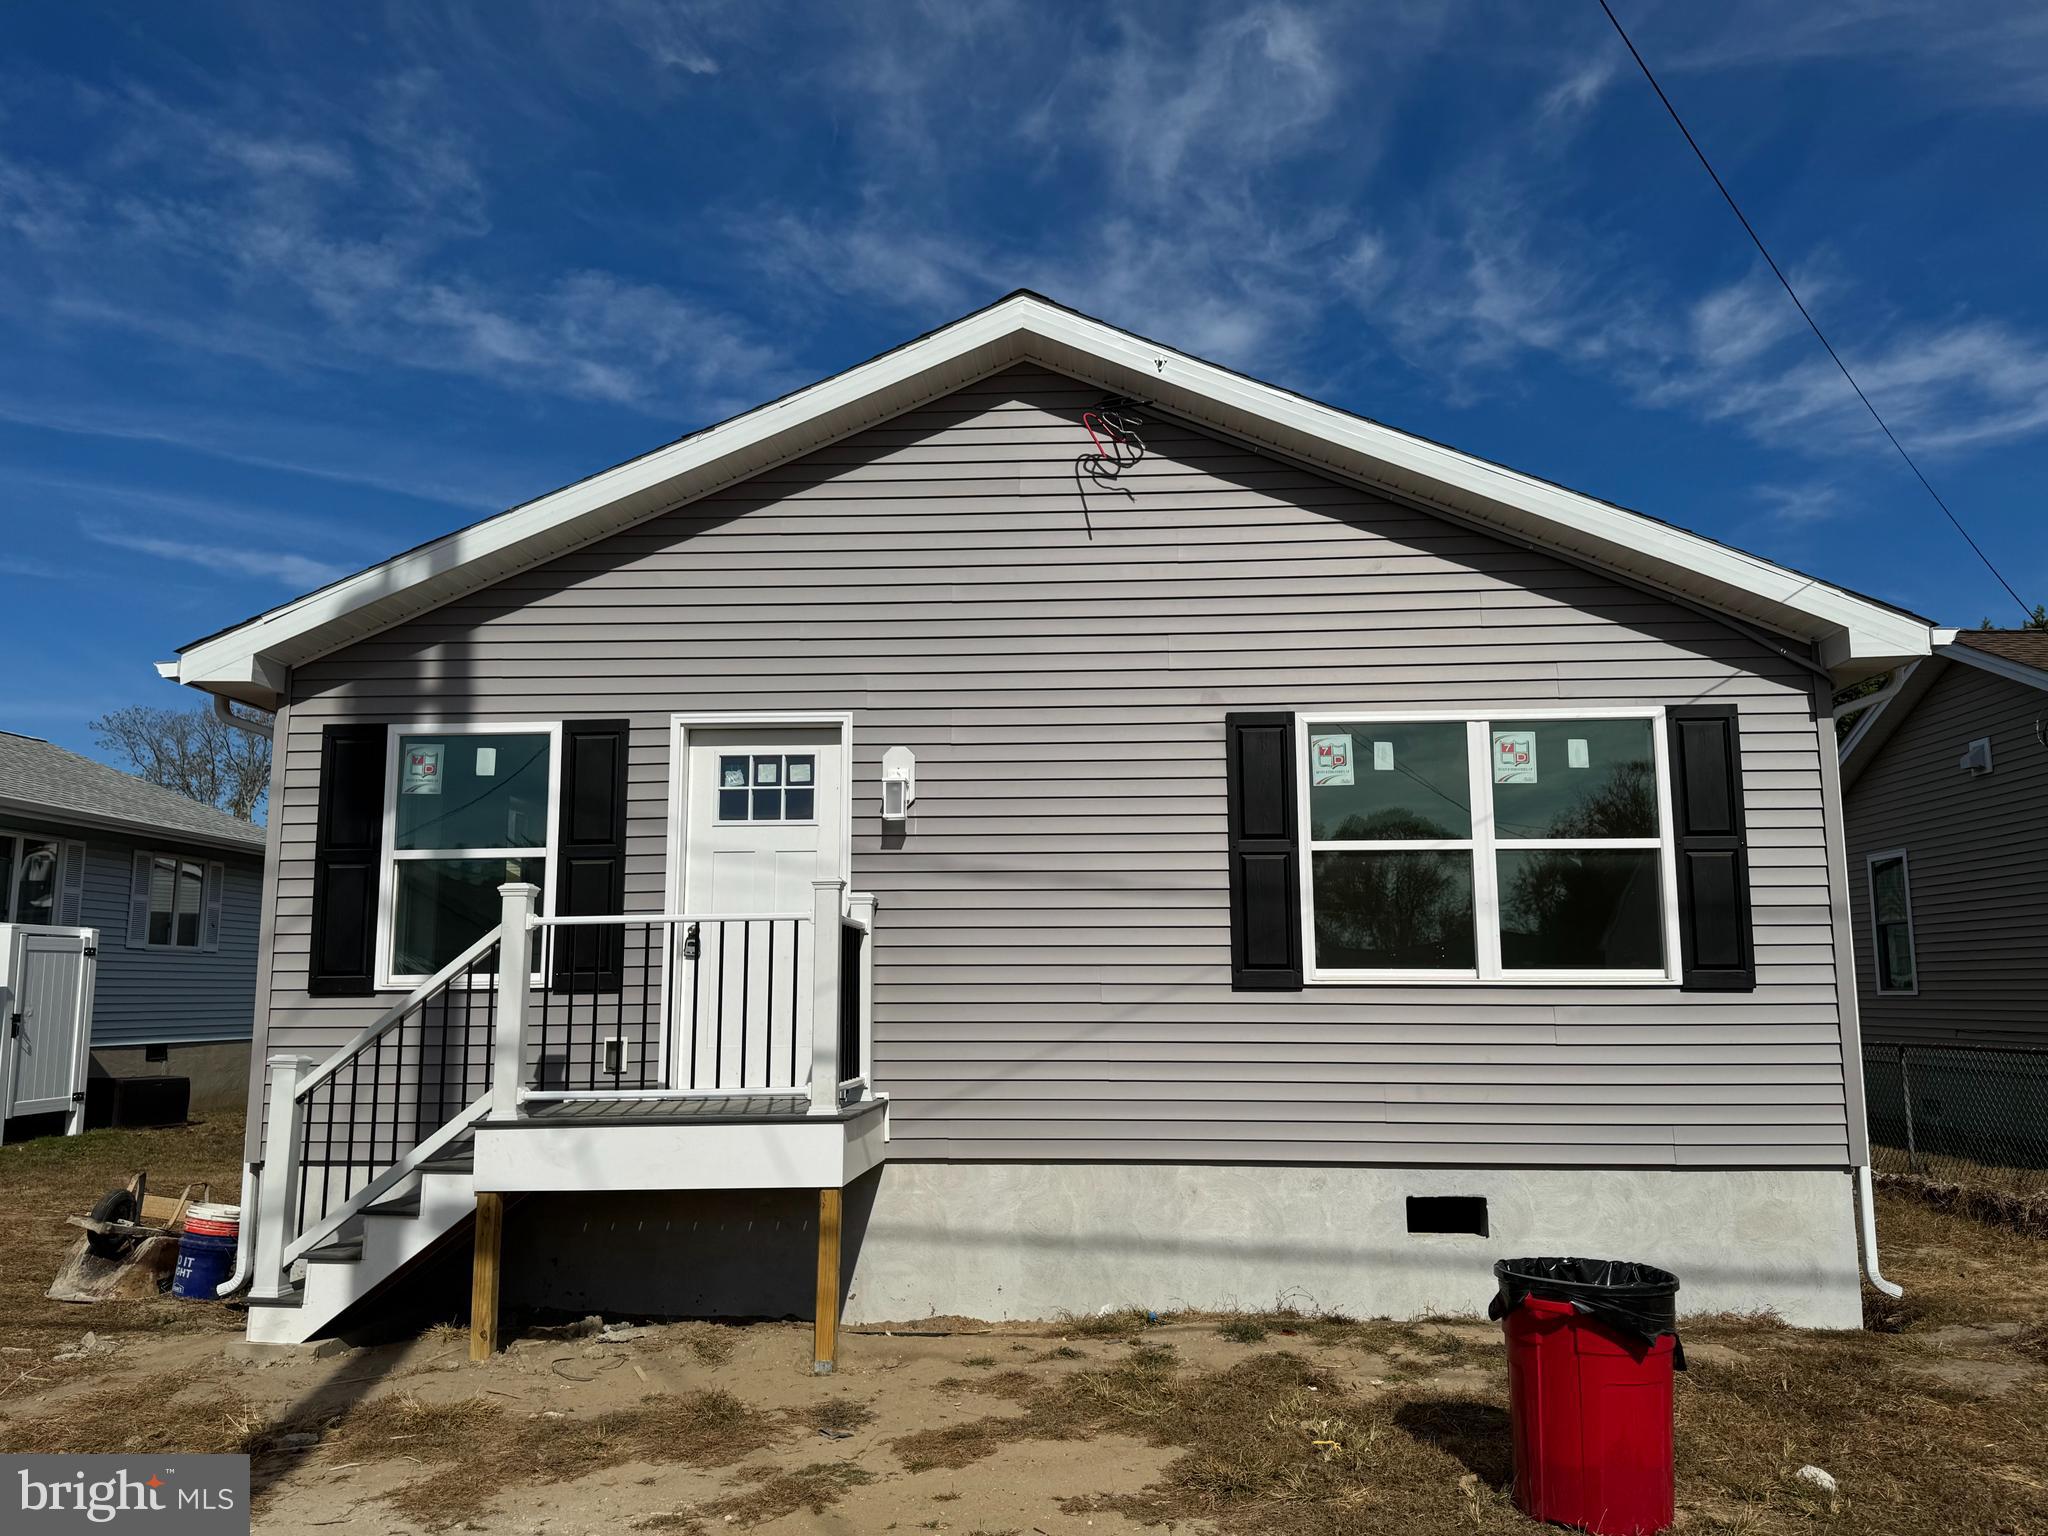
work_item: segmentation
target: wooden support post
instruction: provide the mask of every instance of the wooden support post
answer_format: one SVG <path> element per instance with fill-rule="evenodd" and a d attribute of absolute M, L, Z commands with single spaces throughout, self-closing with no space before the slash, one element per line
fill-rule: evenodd
<path fill-rule="evenodd" d="M 819 1190 L 816 1303 L 814 1333 L 814 1374 L 830 1374 L 835 1370 L 840 1298 L 841 1262 L 841 1222 L 842 1190 L 836 1187 Z"/>
<path fill-rule="evenodd" d="M 495 1192 L 480 1192 L 476 1195 L 470 1357 L 472 1361 L 486 1361 L 497 1351 L 499 1340 L 500 1263 L 505 1195 Z"/>

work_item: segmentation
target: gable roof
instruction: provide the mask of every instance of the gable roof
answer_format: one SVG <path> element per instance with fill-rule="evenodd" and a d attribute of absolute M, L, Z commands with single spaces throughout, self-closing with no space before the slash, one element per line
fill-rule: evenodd
<path fill-rule="evenodd" d="M 55 823 L 109 828 L 173 844 L 196 843 L 263 856 L 266 838 L 265 830 L 114 768 L 70 752 L 41 739 L 0 731 L 0 817 L 12 814 Z"/>
<path fill-rule="evenodd" d="M 1029 292 L 1021 291 L 864 363 L 598 474 L 437 539 L 184 647 L 159 672 L 212 693 L 274 708 L 289 668 L 1013 366 L 1028 361 L 1154 405 L 1208 431 L 1557 553 L 1787 637 L 1817 645 L 1822 662 L 1846 680 L 1929 652 L 1929 621 L 1652 518 L 1322 404 L 1105 324 Z"/>
<path fill-rule="evenodd" d="M 1931 655 L 1905 667 L 1877 703 L 1868 708 L 1839 749 L 1843 786 L 1848 787 L 1869 767 L 1892 735 L 1952 665 L 1963 665 L 2048 693 L 2048 630 L 1962 630 L 1936 629 Z"/>

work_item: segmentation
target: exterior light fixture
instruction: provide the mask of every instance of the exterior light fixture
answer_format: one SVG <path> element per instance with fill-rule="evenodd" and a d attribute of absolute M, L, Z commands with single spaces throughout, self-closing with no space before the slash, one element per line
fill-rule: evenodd
<path fill-rule="evenodd" d="M 903 822 L 907 820 L 908 808 L 915 799 L 915 761 L 913 753 L 908 748 L 894 747 L 885 752 L 883 759 L 882 784 L 882 819 L 886 822 Z"/>

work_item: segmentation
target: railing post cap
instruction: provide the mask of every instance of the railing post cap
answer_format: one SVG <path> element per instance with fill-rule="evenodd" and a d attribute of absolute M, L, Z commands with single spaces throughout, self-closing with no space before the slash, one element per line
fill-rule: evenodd
<path fill-rule="evenodd" d="M 283 1052 L 266 1056 L 266 1065 L 273 1071 L 285 1067 L 295 1068 L 302 1071 L 311 1068 L 315 1063 L 312 1057 L 296 1052 Z"/>
<path fill-rule="evenodd" d="M 500 896 L 525 895 L 538 896 L 539 892 L 538 886 L 528 882 L 514 882 L 503 883 L 499 888 Z"/>
<path fill-rule="evenodd" d="M 847 882 L 843 879 L 834 877 L 832 878 L 817 878 L 811 882 L 814 889 L 844 889 Z"/>

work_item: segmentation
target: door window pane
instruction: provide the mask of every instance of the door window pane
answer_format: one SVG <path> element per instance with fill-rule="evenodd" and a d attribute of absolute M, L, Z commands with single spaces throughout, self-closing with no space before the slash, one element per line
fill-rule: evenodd
<path fill-rule="evenodd" d="M 1509 839 L 1656 837 L 1659 827 L 1652 721 L 1639 719 L 1489 721 L 1489 770 L 1497 837 Z"/>
<path fill-rule="evenodd" d="M 157 858 L 152 861 L 150 885 L 148 943 L 152 945 L 168 946 L 172 943 L 174 931 L 174 913 L 177 867 L 175 859 Z"/>
<path fill-rule="evenodd" d="M 175 944 L 181 947 L 197 947 L 199 941 L 200 911 L 202 903 L 204 880 L 203 866 L 192 863 L 180 863 L 177 893 Z"/>
<path fill-rule="evenodd" d="M 546 844 L 551 739 L 545 734 L 438 735 L 422 733 L 401 737 L 395 847 L 400 849 L 539 848 Z"/>
<path fill-rule="evenodd" d="M 782 760 L 780 756 L 758 756 L 753 759 L 753 783 L 758 786 L 772 786 L 781 784 Z"/>
<path fill-rule="evenodd" d="M 1314 722 L 1308 726 L 1310 837 L 1317 841 L 1469 838 L 1472 832 L 1466 725 L 1462 722 L 1395 722 L 1339 721 Z"/>
<path fill-rule="evenodd" d="M 1414 852 L 1319 852 L 1312 854 L 1315 948 L 1318 967 L 1335 969 L 1469 970 L 1476 966 L 1471 853 L 1418 851 Z"/>
<path fill-rule="evenodd" d="M 392 974 L 399 976 L 427 976 L 438 970 L 501 921 L 502 903 L 497 887 L 507 882 L 526 881 L 544 889 L 545 859 L 540 857 L 404 860 L 396 862 L 396 902 L 393 920 Z"/>
<path fill-rule="evenodd" d="M 813 789 L 791 787 L 785 791 L 785 817 L 791 821 L 808 821 L 814 819 L 815 809 L 815 793 Z"/>
<path fill-rule="evenodd" d="M 743 789 L 723 789 L 719 790 L 718 820 L 728 822 L 743 821 L 747 819 L 749 793 Z"/>
<path fill-rule="evenodd" d="M 752 819 L 756 821 L 771 821 L 780 819 L 781 811 L 781 791 L 777 789 L 757 789 L 752 792 Z"/>
<path fill-rule="evenodd" d="M 22 854 L 14 921 L 26 924 L 50 925 L 55 922 L 57 914 L 56 900 L 58 876 L 59 848 L 55 842 L 24 839 L 21 844 Z M 0 842 L 0 849 L 12 848 L 12 842 Z M 0 883 L 0 898 L 4 898 L 5 885 Z"/>
<path fill-rule="evenodd" d="M 1661 970 L 1665 967 L 1658 855 L 1657 850 L 1587 850 L 1504 851 L 1497 855 L 1503 969 L 1512 970 Z"/>

